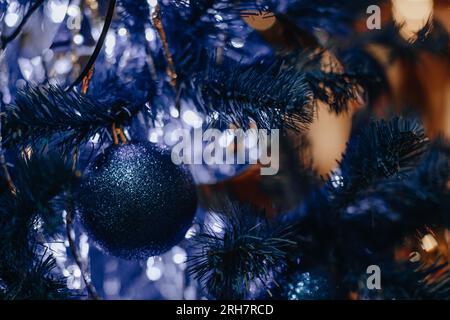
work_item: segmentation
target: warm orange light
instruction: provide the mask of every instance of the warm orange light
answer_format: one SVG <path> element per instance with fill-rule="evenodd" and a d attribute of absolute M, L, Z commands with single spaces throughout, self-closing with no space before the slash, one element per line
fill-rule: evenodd
<path fill-rule="evenodd" d="M 435 238 L 430 234 L 428 234 L 424 236 L 421 241 L 422 241 L 422 247 L 426 252 L 430 252 L 434 250 L 438 247 L 438 244 Z"/>
<path fill-rule="evenodd" d="M 259 31 L 264 31 L 269 29 L 275 24 L 276 20 L 276 18 L 274 14 L 270 12 L 245 11 L 241 14 L 243 20 L 251 27 Z"/>
<path fill-rule="evenodd" d="M 414 38 L 415 33 L 422 28 L 433 13 L 433 0 L 392 0 L 392 10 L 395 21 L 399 24 L 403 25 L 401 32 L 402 36 L 406 39 Z"/>

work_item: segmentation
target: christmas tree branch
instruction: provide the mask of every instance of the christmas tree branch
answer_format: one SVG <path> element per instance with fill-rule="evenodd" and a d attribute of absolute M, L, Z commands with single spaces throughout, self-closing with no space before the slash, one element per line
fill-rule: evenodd
<path fill-rule="evenodd" d="M 394 177 L 387 180 L 382 180 L 373 184 L 370 189 L 366 189 L 348 204 L 341 214 L 342 217 L 349 229 L 358 230 L 361 234 L 378 233 L 384 233 L 384 237 L 380 239 L 375 236 L 372 241 L 380 247 L 400 241 L 402 237 L 412 233 L 423 225 L 433 225 L 450 227 L 450 192 L 448 188 L 448 181 L 450 181 L 450 147 L 448 142 L 439 141 L 432 144 L 414 170 L 410 170 L 404 177 L 399 179 Z"/>
<path fill-rule="evenodd" d="M 120 21 L 124 24 L 125 28 L 129 31 L 129 35 L 134 43 L 140 43 L 141 41 L 145 41 L 145 30 L 147 26 L 150 22 L 150 9 L 149 2 L 145 0 L 117 0 L 118 9 L 117 11 Z"/>
<path fill-rule="evenodd" d="M 58 86 L 38 87 L 27 86 L 24 90 L 19 92 L 14 105 L 7 106 L 6 114 L 4 121 L 3 133 L 7 144 L 18 143 L 24 145 L 28 143 L 35 143 L 43 139 L 49 141 L 55 140 L 58 144 L 68 150 L 85 142 L 97 133 L 102 134 L 106 128 L 108 130 L 113 122 L 121 124 L 129 119 L 140 110 L 140 106 L 128 106 L 127 101 L 108 101 L 104 103 L 73 91 L 66 92 Z"/>
<path fill-rule="evenodd" d="M 438 254 L 432 263 L 416 262 L 415 263 L 409 262 L 399 264 L 387 263 L 381 265 L 383 272 L 383 299 L 392 300 L 444 300 L 448 299 L 450 292 L 450 273 L 449 264 L 445 256 Z M 377 293 L 367 293 L 370 295 L 362 297 L 364 299 L 377 298 Z"/>
<path fill-rule="evenodd" d="M 256 64 L 255 66 L 243 67 L 233 63 L 228 66 L 213 67 L 208 70 L 205 76 L 200 75 L 194 79 L 194 88 L 197 92 L 197 105 L 201 111 L 207 114 L 219 113 L 218 122 L 231 123 L 243 127 L 248 127 L 251 119 L 255 121 L 258 127 L 267 129 L 280 128 L 284 125 L 295 128 L 312 122 L 314 112 L 311 106 L 313 99 L 313 93 L 307 83 L 305 74 L 291 67 L 283 68 L 282 63 L 266 64 Z"/>
<path fill-rule="evenodd" d="M 354 98 L 354 93 L 356 82 L 352 76 L 331 71 L 327 72 L 322 71 L 319 63 L 321 55 L 303 52 L 278 59 L 262 59 L 249 66 L 241 65 L 225 60 L 219 65 L 213 64 L 203 73 L 198 74 L 192 79 L 191 89 L 185 94 L 193 99 L 200 110 L 207 114 L 218 113 L 218 122 L 231 123 L 247 128 L 251 118 L 259 127 L 268 129 L 288 127 L 297 129 L 307 125 L 313 121 L 316 101 L 321 100 L 329 104 L 330 108 L 336 112 L 340 112 L 347 109 L 348 101 Z"/>
<path fill-rule="evenodd" d="M 2 111 L 4 104 L 2 99 L 3 99 L 1 92 L 0 94 L 0 165 L 3 171 L 4 179 L 6 180 L 7 186 L 11 193 L 15 194 L 15 186 L 12 180 L 11 176 L 9 172 L 8 167 L 5 156 L 4 155 L 3 147 L 2 126 L 2 121 L 3 111 Z"/>
<path fill-rule="evenodd" d="M 69 165 L 56 155 L 43 156 L 33 153 L 26 159 L 17 159 L 14 169 L 17 194 L 0 191 L 0 231 L 2 238 L 0 245 L 0 280 L 2 284 L 0 295 L 7 299 L 55 299 L 68 298 L 69 294 L 65 285 L 64 278 L 53 275 L 52 271 L 55 267 L 55 260 L 46 250 L 41 251 L 42 244 L 39 235 L 46 231 L 51 232 L 47 223 L 57 217 L 51 201 L 75 180 Z M 39 227 L 37 221 L 45 222 Z M 47 181 L 43 185 L 42 181 Z"/>
<path fill-rule="evenodd" d="M 361 265 L 369 265 L 375 261 L 384 261 L 404 237 L 415 233 L 416 229 L 426 225 L 449 226 L 450 199 L 448 185 L 450 177 L 450 155 L 448 143 L 441 140 L 430 145 L 418 121 L 395 118 L 390 121 L 374 121 L 361 131 L 353 136 L 338 170 L 332 174 L 325 187 L 310 195 L 305 203 L 284 219 L 292 227 L 294 235 L 310 239 L 309 245 L 298 247 L 297 255 L 301 254 L 304 262 L 312 262 L 316 265 L 331 265 L 338 280 L 358 273 Z M 344 290 L 341 294 L 349 294 Z"/>
<path fill-rule="evenodd" d="M 314 36 L 314 30 L 319 28 L 333 35 L 340 34 L 347 34 L 351 31 L 352 23 L 358 18 L 360 13 L 364 13 L 369 5 L 375 4 L 384 0 L 363 0 L 356 2 L 351 2 L 343 0 L 322 0 L 314 1 L 278 0 L 264 0 L 257 3 L 262 7 L 269 11 L 274 13 L 276 17 L 283 21 L 288 21 L 296 26 L 300 30 L 305 31 Z"/>
<path fill-rule="evenodd" d="M 222 231 L 217 233 L 205 224 L 202 231 L 192 239 L 193 254 L 188 258 L 188 273 L 198 279 L 207 293 L 217 299 L 247 299 L 251 283 L 268 281 L 271 275 L 284 265 L 287 260 L 287 253 L 298 244 L 290 240 L 292 237 L 290 228 L 279 228 L 271 226 L 261 213 L 247 205 L 240 205 L 236 203 L 229 203 L 224 209 L 223 216 L 219 217 L 217 221 L 222 227 Z"/>
<path fill-rule="evenodd" d="M 73 220 L 74 206 L 72 196 L 70 192 L 67 195 L 66 218 L 66 232 L 69 243 L 69 247 L 73 257 L 81 272 L 82 277 L 84 281 L 90 298 L 95 300 L 99 300 L 101 299 L 97 293 L 95 288 L 89 276 L 82 260 L 79 255 L 74 238 L 75 234 L 73 226 Z"/>
<path fill-rule="evenodd" d="M 337 208 L 348 203 L 361 191 L 365 190 L 374 183 L 385 178 L 399 177 L 411 170 L 419 163 L 429 144 L 423 128 L 419 121 L 399 118 L 394 118 L 389 121 L 372 121 L 369 126 L 354 134 L 351 138 L 342 159 L 339 164 L 339 169 L 331 177 L 327 184 L 327 188 L 336 200 L 333 205 Z"/>

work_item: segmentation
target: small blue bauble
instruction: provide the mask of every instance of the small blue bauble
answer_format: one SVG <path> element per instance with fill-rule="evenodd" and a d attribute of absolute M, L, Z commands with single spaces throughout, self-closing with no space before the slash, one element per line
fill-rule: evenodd
<path fill-rule="evenodd" d="M 323 300 L 330 299 L 330 288 L 327 280 L 324 276 L 317 272 L 305 272 L 301 273 L 297 273 L 291 276 L 289 281 L 285 283 L 286 288 L 287 300 Z"/>
<path fill-rule="evenodd" d="M 313 269 L 309 271 L 304 271 L 288 269 L 277 276 L 277 278 L 269 285 L 270 296 L 266 293 L 258 298 L 262 300 L 272 299 L 279 300 L 330 300 L 334 298 L 334 292 L 333 288 L 330 284 L 330 277 L 325 273 L 316 269 Z"/>
<path fill-rule="evenodd" d="M 83 225 L 94 240 L 107 252 L 115 256 L 127 259 L 141 259 L 163 253 L 182 240 L 186 232 L 190 227 L 197 208 L 197 200 L 195 186 L 188 171 L 172 162 L 170 153 L 148 142 L 140 142 L 108 147 L 103 154 L 99 155 L 89 167 L 87 172 L 80 185 L 77 195 L 77 205 Z"/>

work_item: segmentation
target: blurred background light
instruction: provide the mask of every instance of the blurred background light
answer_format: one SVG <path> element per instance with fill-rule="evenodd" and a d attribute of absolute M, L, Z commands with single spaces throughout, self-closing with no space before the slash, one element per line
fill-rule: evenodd
<path fill-rule="evenodd" d="M 186 262 L 187 256 L 186 251 L 182 248 L 178 246 L 176 246 L 171 250 L 173 254 L 172 259 L 173 262 L 178 265 Z"/>
<path fill-rule="evenodd" d="M 114 52 L 114 48 L 116 44 L 116 37 L 113 31 L 108 31 L 105 41 L 105 52 L 108 56 L 112 56 Z"/>
<path fill-rule="evenodd" d="M 152 281 L 156 281 L 160 279 L 162 275 L 162 274 L 161 270 L 157 267 L 151 267 L 147 269 L 146 274 L 148 279 Z"/>
<path fill-rule="evenodd" d="M 8 27 L 12 27 L 16 25 L 19 19 L 19 15 L 17 13 L 13 12 L 6 14 L 4 21 Z"/>
<path fill-rule="evenodd" d="M 67 10 L 67 14 L 72 17 L 76 17 L 81 14 L 80 8 L 78 6 L 74 5 L 69 5 L 69 6 Z"/>
<path fill-rule="evenodd" d="M 147 28 L 145 31 L 145 37 L 147 41 L 151 42 L 155 40 L 155 33 L 152 28 Z"/>
<path fill-rule="evenodd" d="M 156 0 L 147 0 L 147 4 L 148 3 L 150 7 L 155 7 L 158 3 L 158 1 Z"/>
<path fill-rule="evenodd" d="M 119 27 L 118 34 L 118 35 L 123 37 L 127 35 L 128 33 L 127 29 L 123 27 L 121 27 L 120 29 Z"/>
<path fill-rule="evenodd" d="M 419 30 L 424 26 L 431 16 L 433 12 L 433 0 L 392 0 L 392 12 L 395 20 L 398 24 L 402 25 L 401 32 L 402 36 L 406 39 L 410 39 L 414 37 L 415 33 Z"/>
<path fill-rule="evenodd" d="M 73 38 L 73 42 L 78 45 L 79 45 L 83 44 L 84 40 L 84 37 L 80 34 L 76 34 Z"/>
<path fill-rule="evenodd" d="M 68 7 L 68 1 L 64 0 L 63 1 L 55 0 L 51 0 L 46 7 L 46 12 L 47 14 L 51 19 L 54 23 L 60 23 L 64 20 Z"/>
<path fill-rule="evenodd" d="M 184 122 L 194 128 L 199 128 L 202 126 L 203 122 L 203 120 L 195 111 L 191 110 L 187 110 L 182 114 L 182 118 Z"/>

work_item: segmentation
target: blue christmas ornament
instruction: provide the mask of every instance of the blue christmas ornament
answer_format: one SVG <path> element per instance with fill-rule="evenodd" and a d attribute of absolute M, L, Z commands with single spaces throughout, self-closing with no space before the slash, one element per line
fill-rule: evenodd
<path fill-rule="evenodd" d="M 323 300 L 330 299 L 330 288 L 327 279 L 323 276 L 315 272 L 305 272 L 303 273 L 294 274 L 291 278 L 290 281 L 286 283 L 287 296 L 288 300 Z"/>
<path fill-rule="evenodd" d="M 115 256 L 127 259 L 141 259 L 163 253 L 182 240 L 186 232 L 191 225 L 197 206 L 197 200 L 195 186 L 189 173 L 182 167 L 176 165 L 172 162 L 170 153 L 148 142 L 140 142 L 110 147 L 95 159 L 82 181 L 77 194 L 77 204 L 82 222 L 89 233 L 102 249 Z"/>

